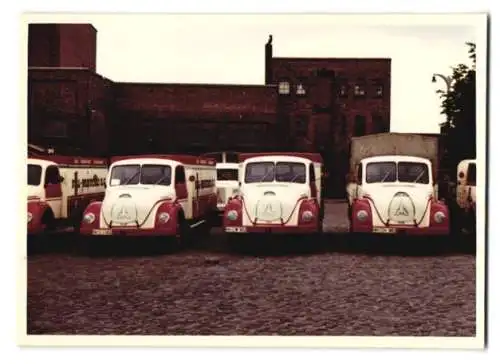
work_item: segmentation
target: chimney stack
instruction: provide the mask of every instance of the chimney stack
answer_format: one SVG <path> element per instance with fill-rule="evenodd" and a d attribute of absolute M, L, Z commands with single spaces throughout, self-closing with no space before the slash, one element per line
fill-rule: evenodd
<path fill-rule="evenodd" d="M 268 41 L 265 46 L 265 84 L 268 85 L 272 83 L 272 66 L 271 68 L 272 63 L 273 53 L 272 44 L 273 36 L 269 34 L 269 38 Z"/>

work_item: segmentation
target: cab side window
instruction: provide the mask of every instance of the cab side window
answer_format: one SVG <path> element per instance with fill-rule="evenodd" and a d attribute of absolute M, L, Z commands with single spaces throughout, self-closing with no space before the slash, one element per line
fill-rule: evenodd
<path fill-rule="evenodd" d="M 316 181 L 315 170 L 313 164 L 310 164 L 309 167 L 309 178 L 310 183 L 315 183 Z"/>
<path fill-rule="evenodd" d="M 467 185 L 472 186 L 476 186 L 476 165 L 475 163 L 471 163 L 468 165 L 467 174 Z"/>
<path fill-rule="evenodd" d="M 185 174 L 184 167 L 182 166 L 177 166 L 175 170 L 175 184 L 184 184 L 186 183 L 185 178 Z"/>
<path fill-rule="evenodd" d="M 60 177 L 58 168 L 55 166 L 49 166 L 48 168 L 47 166 L 45 177 L 45 184 L 59 184 L 60 182 Z"/>
<path fill-rule="evenodd" d="M 357 183 L 361 184 L 363 182 L 362 165 L 363 164 L 358 164 L 356 170 L 357 168 Z"/>

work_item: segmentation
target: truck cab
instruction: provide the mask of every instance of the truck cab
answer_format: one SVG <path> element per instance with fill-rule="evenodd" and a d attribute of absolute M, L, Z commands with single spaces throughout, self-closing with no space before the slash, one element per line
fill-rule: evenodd
<path fill-rule="evenodd" d="M 437 198 L 437 188 L 434 180 L 432 164 L 429 159 L 419 157 L 398 155 L 385 155 L 364 158 L 356 165 L 354 173 L 347 187 L 350 226 L 351 232 L 372 233 L 395 233 L 441 235 L 449 233 L 449 215 L 447 206 Z"/>
<path fill-rule="evenodd" d="M 74 231 L 78 230 L 85 207 L 91 202 L 101 200 L 104 196 L 104 180 L 107 170 L 107 161 L 101 158 L 52 155 L 27 159 L 28 209 L 27 213 L 28 225 L 28 235 L 35 235 L 47 232 L 61 232 L 70 229 Z"/>
<path fill-rule="evenodd" d="M 467 159 L 460 162 L 457 167 L 457 177 L 456 198 L 456 202 L 463 220 L 464 225 L 472 231 L 475 229 L 476 221 L 476 159 Z"/>
<path fill-rule="evenodd" d="M 56 221 L 62 217 L 63 213 L 63 194 L 62 183 L 65 179 L 60 175 L 58 163 L 41 159 L 29 158 L 27 166 L 28 206 L 27 216 L 28 228 L 28 233 L 32 233 L 41 232 L 42 230 L 55 228 Z"/>
<path fill-rule="evenodd" d="M 215 161 L 189 156 L 160 156 L 150 155 L 133 157 L 117 157 L 110 167 L 106 181 L 107 186 L 103 203 L 97 202 L 89 205 L 83 217 L 80 232 L 86 235 L 154 236 L 174 237 L 179 243 L 184 240 L 188 229 L 194 225 L 207 222 L 209 214 L 215 212 L 216 205 L 215 184 Z"/>
<path fill-rule="evenodd" d="M 322 164 L 318 154 L 314 160 L 299 155 L 275 154 L 267 155 L 263 153 L 259 155 L 241 155 L 240 173 L 239 178 L 240 188 L 238 194 L 229 200 L 224 211 L 223 225 L 226 233 L 315 233 L 321 231 L 323 222 L 321 184 L 321 174 Z"/>
<path fill-rule="evenodd" d="M 216 165 L 217 175 L 216 179 L 217 197 L 217 207 L 220 214 L 223 214 L 224 209 L 229 198 L 236 194 L 239 188 L 238 178 L 239 170 L 239 163 L 217 163 Z"/>

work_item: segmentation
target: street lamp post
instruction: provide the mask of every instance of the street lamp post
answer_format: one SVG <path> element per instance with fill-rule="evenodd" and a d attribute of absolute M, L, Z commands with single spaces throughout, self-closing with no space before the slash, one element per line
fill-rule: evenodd
<path fill-rule="evenodd" d="M 445 200 L 449 201 L 453 194 L 453 188 L 450 184 L 449 177 L 449 157 L 448 134 L 449 128 L 453 128 L 454 126 L 448 115 L 446 115 L 446 121 L 444 124 L 440 124 L 440 131 L 441 137 L 440 156 L 441 162 L 440 171 L 440 182 L 439 191 L 443 191 L 443 187 L 446 191 L 444 194 Z M 432 83 L 437 83 L 437 77 L 441 79 L 445 82 L 446 86 L 446 92 L 447 94 L 451 91 L 452 87 L 452 77 L 440 74 L 434 73 L 432 77 Z"/>
<path fill-rule="evenodd" d="M 446 85 L 447 89 L 446 90 L 447 95 L 451 90 L 452 88 L 452 77 L 443 75 L 441 74 L 434 73 L 432 77 L 432 83 L 436 83 L 437 82 L 437 78 L 435 77 L 438 77 L 444 81 Z M 453 127 L 452 123 L 447 114 L 447 119 L 446 123 L 449 124 L 450 127 Z"/>

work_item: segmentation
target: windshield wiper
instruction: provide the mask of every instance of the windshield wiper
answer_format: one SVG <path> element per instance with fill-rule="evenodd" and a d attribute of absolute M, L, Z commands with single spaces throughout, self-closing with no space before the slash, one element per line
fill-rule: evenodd
<path fill-rule="evenodd" d="M 136 173 L 129 178 L 123 183 L 120 185 L 126 185 L 140 173 L 140 168 Z"/>
<path fill-rule="evenodd" d="M 385 175 L 381 181 L 380 181 L 381 183 L 385 182 L 385 181 L 389 176 L 391 172 L 390 169 Z"/>
<path fill-rule="evenodd" d="M 417 183 L 418 180 L 422 177 L 425 172 L 425 170 L 422 170 L 421 172 L 413 182 L 413 183 Z"/>
<path fill-rule="evenodd" d="M 263 178 L 259 180 L 259 183 L 263 182 L 266 177 L 271 173 L 269 172 L 274 172 L 274 168 L 272 168 L 262 177 Z"/>
<path fill-rule="evenodd" d="M 294 176 L 290 181 L 291 183 L 295 181 L 298 177 L 302 177 L 303 175 L 299 173 L 300 174 L 295 174 Z"/>
<path fill-rule="evenodd" d="M 162 176 L 161 178 L 156 181 L 153 185 L 157 185 L 162 182 L 167 178 L 170 178 L 170 176 Z"/>

